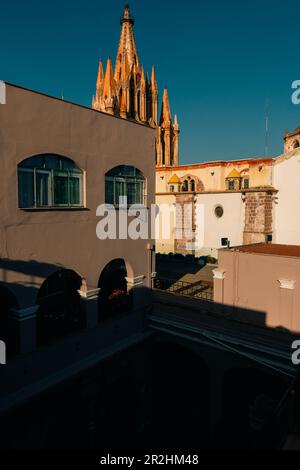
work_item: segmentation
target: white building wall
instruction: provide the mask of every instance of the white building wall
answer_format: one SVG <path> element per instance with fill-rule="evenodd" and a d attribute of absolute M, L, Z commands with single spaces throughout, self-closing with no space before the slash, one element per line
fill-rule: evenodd
<path fill-rule="evenodd" d="M 156 222 L 156 253 L 164 253 L 166 254 L 175 252 L 175 235 L 176 213 L 175 205 L 176 201 L 175 195 L 169 194 L 170 195 L 156 196 L 156 204 L 159 208 L 157 212 L 155 220 Z M 170 209 L 168 213 L 168 208 Z"/>
<path fill-rule="evenodd" d="M 274 228 L 273 243 L 299 245 L 300 243 L 300 149 L 296 149 L 283 156 L 278 158 L 275 162 L 274 169 L 274 186 L 278 191 L 278 198 L 277 202 L 274 206 Z"/>
<path fill-rule="evenodd" d="M 204 245 L 201 249 L 199 246 L 196 255 L 209 255 L 217 257 L 217 251 L 221 246 L 221 238 L 228 238 L 232 246 L 238 246 L 243 244 L 243 234 L 245 215 L 245 205 L 242 199 L 242 193 L 219 193 L 217 194 L 200 194 L 197 196 L 198 212 L 204 211 Z M 224 212 L 223 216 L 219 219 L 215 214 L 215 208 L 222 205 Z M 200 242 L 202 237 L 200 226 L 198 237 Z"/>

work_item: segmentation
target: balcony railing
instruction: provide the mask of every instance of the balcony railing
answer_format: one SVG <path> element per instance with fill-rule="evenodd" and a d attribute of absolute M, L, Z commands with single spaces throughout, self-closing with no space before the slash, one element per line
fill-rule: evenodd
<path fill-rule="evenodd" d="M 189 283 L 184 281 L 179 280 L 175 280 L 163 278 L 156 278 L 154 282 L 154 288 L 158 290 L 166 291 L 174 294 L 196 298 L 208 301 L 213 301 L 213 281 L 208 281 L 200 280 L 193 283 Z"/>

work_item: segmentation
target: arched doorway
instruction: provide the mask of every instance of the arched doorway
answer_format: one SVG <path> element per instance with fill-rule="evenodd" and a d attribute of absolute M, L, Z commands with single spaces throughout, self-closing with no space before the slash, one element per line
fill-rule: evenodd
<path fill-rule="evenodd" d="M 79 329 L 83 327 L 83 319 L 81 313 L 80 296 L 79 291 L 82 284 L 82 278 L 74 271 L 66 269 L 61 269 L 50 275 L 42 285 L 37 296 L 37 304 L 40 306 L 38 312 L 38 339 L 40 343 L 50 342 L 72 331 Z"/>
<path fill-rule="evenodd" d="M 12 292 L 4 285 L 0 284 L 0 340 L 5 342 L 8 356 L 14 352 L 16 345 L 12 333 L 10 314 L 12 309 L 18 309 L 18 303 L 16 298 Z"/>
<path fill-rule="evenodd" d="M 100 290 L 98 298 L 98 304 L 99 320 L 102 320 L 130 310 L 132 306 L 132 292 L 128 292 L 126 279 L 127 275 L 127 270 L 125 261 L 122 259 L 115 259 L 108 263 L 103 270 L 99 278 L 98 287 Z"/>

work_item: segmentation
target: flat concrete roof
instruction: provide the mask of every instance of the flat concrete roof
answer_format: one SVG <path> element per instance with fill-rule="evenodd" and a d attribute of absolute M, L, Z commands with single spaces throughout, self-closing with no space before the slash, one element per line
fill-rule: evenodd
<path fill-rule="evenodd" d="M 296 245 L 289 245 L 275 244 L 269 243 L 271 244 L 259 243 L 261 244 L 246 245 L 234 248 L 232 248 L 232 251 L 251 253 L 282 256 L 293 257 L 300 257 L 300 246 Z"/>

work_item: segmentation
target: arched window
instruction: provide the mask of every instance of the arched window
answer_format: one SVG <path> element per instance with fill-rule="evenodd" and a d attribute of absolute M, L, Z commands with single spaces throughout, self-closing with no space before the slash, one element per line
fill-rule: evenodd
<path fill-rule="evenodd" d="M 118 206 L 120 204 L 125 204 L 125 200 L 128 205 L 139 204 L 143 205 L 145 197 L 145 179 L 141 171 L 134 167 L 122 165 L 114 168 L 105 174 L 105 200 L 106 204 L 110 204 Z"/>
<path fill-rule="evenodd" d="M 299 141 L 295 141 L 293 147 L 295 149 L 300 147 L 300 145 Z"/>
<path fill-rule="evenodd" d="M 77 167 L 73 161 L 61 156 L 45 154 L 31 157 L 25 160 L 18 165 L 18 180 L 19 208 L 38 208 L 61 207 L 83 207 L 83 172 Z"/>
<path fill-rule="evenodd" d="M 196 181 L 192 180 L 190 182 L 190 190 L 191 192 L 195 192 L 195 182 Z"/>
<path fill-rule="evenodd" d="M 188 192 L 188 180 L 184 180 L 182 188 L 182 191 L 187 192 Z"/>

